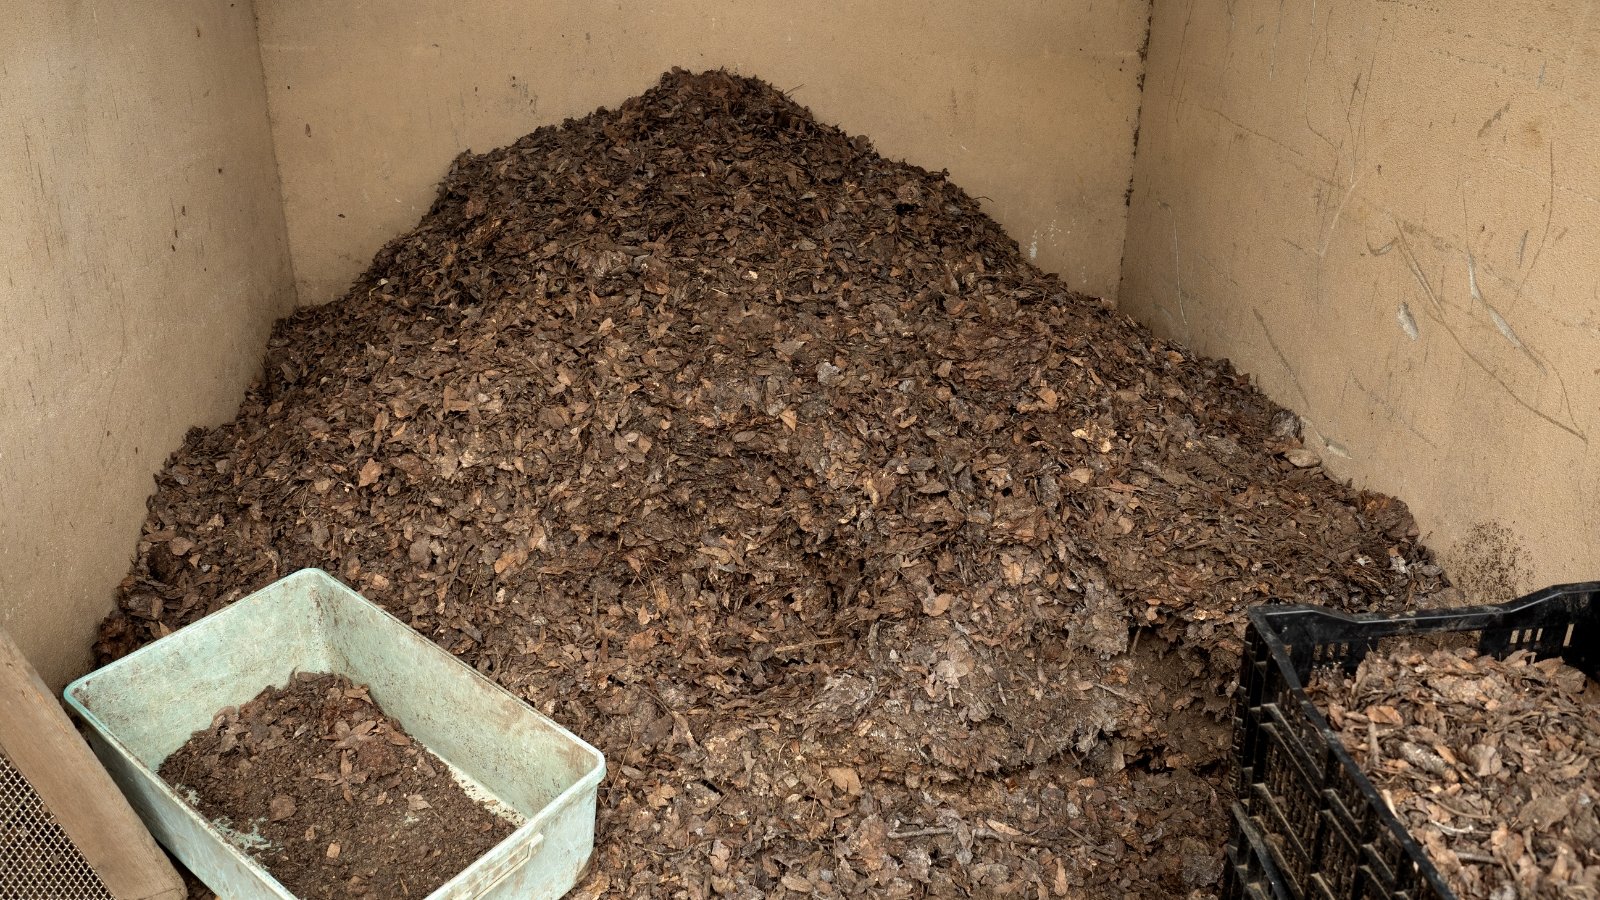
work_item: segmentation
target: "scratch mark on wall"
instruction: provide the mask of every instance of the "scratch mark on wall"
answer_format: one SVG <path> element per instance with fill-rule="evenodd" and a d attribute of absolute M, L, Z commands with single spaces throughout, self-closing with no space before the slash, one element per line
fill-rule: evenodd
<path fill-rule="evenodd" d="M 1419 340 L 1420 335 L 1419 329 L 1407 303 L 1403 302 L 1398 306 L 1396 317 L 1404 333 L 1413 341 Z"/>
<path fill-rule="evenodd" d="M 1556 179 L 1553 140 L 1549 144 L 1549 192 L 1546 203 L 1546 219 L 1539 243 L 1531 260 L 1520 278 L 1514 291 L 1514 297 L 1520 300 L 1525 283 L 1538 264 L 1552 225 Z"/>
<path fill-rule="evenodd" d="M 1178 115 L 1183 103 L 1183 95 L 1187 84 L 1182 74 L 1186 50 L 1187 36 L 1197 0 L 1191 0 L 1187 10 L 1184 24 L 1180 36 L 1180 43 L 1176 61 L 1174 67 L 1174 81 L 1178 89 L 1174 93 L 1172 117 L 1175 123 L 1178 119 Z"/>
<path fill-rule="evenodd" d="M 1316 39 L 1312 41 L 1305 64 L 1300 93 L 1302 100 L 1302 114 L 1309 120 L 1309 100 L 1310 94 L 1309 87 L 1312 73 L 1317 70 L 1312 64 L 1318 50 L 1326 45 L 1333 14 L 1333 9 L 1331 5 L 1320 27 L 1316 27 L 1316 4 L 1312 3 L 1310 20 L 1316 32 Z"/>
<path fill-rule="evenodd" d="M 1362 173 L 1353 173 L 1352 180 L 1342 197 L 1325 231 L 1317 252 L 1318 258 L 1325 258 L 1336 228 L 1343 212 L 1357 187 Z"/>
<path fill-rule="evenodd" d="M 1435 317 L 1435 321 L 1443 327 L 1467 359 L 1486 374 L 1517 404 L 1538 418 L 1572 436 L 1587 446 L 1588 436 L 1573 424 L 1564 423 L 1544 412 L 1518 395 L 1512 386 L 1497 372 L 1470 350 L 1466 346 L 1454 329 L 1440 317 Z M 1558 374 L 1558 384 L 1565 399 L 1567 391 Z M 1571 418 L 1570 399 L 1565 402 L 1567 415 Z"/>
<path fill-rule="evenodd" d="M 1283 23 L 1284 5 L 1285 0 L 1279 0 L 1276 23 L 1269 58 L 1269 82 L 1274 79 L 1275 72 L 1276 54 Z"/>
<path fill-rule="evenodd" d="M 1512 75 L 1511 71 L 1505 63 L 1495 59 L 1478 58 L 1440 48 L 1430 48 L 1428 52 L 1435 55 L 1467 65 L 1481 68 L 1504 75 Z"/>
<path fill-rule="evenodd" d="M 1477 137 L 1482 138 L 1493 125 L 1500 120 L 1503 115 L 1510 109 L 1513 102 L 1509 100 L 1488 119 L 1477 132 Z"/>
<path fill-rule="evenodd" d="M 1375 50 L 1368 58 L 1368 67 L 1365 73 L 1358 73 L 1353 82 L 1345 111 L 1345 122 L 1349 135 L 1349 181 L 1323 230 L 1317 253 L 1319 259 L 1324 259 L 1343 214 L 1366 172 L 1363 163 L 1365 130 L 1368 102 L 1372 94 L 1377 54 Z M 1337 184 L 1346 141 L 1342 140 L 1336 144 L 1311 125 L 1308 113 L 1306 119 L 1307 127 L 1333 150 L 1333 170 L 1327 181 L 1330 186 Z M 1325 211 L 1319 202 L 1319 213 Z M 1359 111 L 1356 105 L 1359 96 Z"/>
<path fill-rule="evenodd" d="M 1395 421 L 1404 426 L 1409 433 L 1434 449 L 1438 449 L 1438 445 L 1425 434 L 1418 429 L 1414 423 L 1383 396 L 1363 383 L 1358 376 L 1352 374 L 1348 377 L 1370 400 L 1381 408 Z"/>
<path fill-rule="evenodd" d="M 1443 304 L 1439 297 L 1434 291 L 1426 276 L 1422 271 L 1406 239 L 1403 231 L 1391 215 L 1391 220 L 1396 230 L 1396 240 L 1398 241 L 1402 256 L 1407 265 L 1409 270 L 1422 288 L 1426 296 L 1435 307 L 1443 308 Z"/>
<path fill-rule="evenodd" d="M 1537 359 L 1532 356 L 1518 336 L 1501 314 L 1493 307 L 1485 304 L 1492 322 L 1503 337 L 1514 346 L 1528 354 L 1531 360 L 1543 371 L 1544 367 Z"/>
<path fill-rule="evenodd" d="M 1312 404 L 1287 356 L 1277 343 L 1259 309 L 1252 307 L 1252 312 L 1263 332 L 1268 344 L 1287 373 L 1293 386 L 1304 404 L 1304 411 L 1309 414 L 1312 410 Z"/>
<path fill-rule="evenodd" d="M 1311 120 L 1308 113 L 1303 110 L 1303 116 L 1307 129 L 1314 135 L 1324 142 L 1335 153 L 1335 164 L 1337 165 L 1339 153 L 1342 151 L 1342 145 L 1335 142 L 1312 124 Z"/>
<path fill-rule="evenodd" d="M 1205 112 L 1209 113 L 1224 121 L 1239 131 L 1245 133 L 1269 143 L 1291 155 L 1304 159 L 1305 155 L 1299 150 L 1265 133 L 1243 124 L 1217 109 L 1197 103 L 1198 108 Z"/>
<path fill-rule="evenodd" d="M 1494 327 L 1506 340 L 1523 353 L 1542 375 L 1548 374 L 1546 365 L 1524 343 L 1502 315 L 1486 298 L 1478 282 L 1476 267 L 1476 258 L 1472 248 L 1472 232 L 1464 183 L 1458 182 L 1458 188 L 1461 192 L 1462 220 L 1462 232 L 1466 246 L 1465 253 L 1467 264 L 1469 295 L 1474 304 L 1481 306 L 1486 310 Z"/>
<path fill-rule="evenodd" d="M 1171 220 L 1172 239 L 1174 258 L 1174 273 L 1176 298 L 1181 319 L 1186 330 L 1189 324 L 1183 299 L 1183 291 L 1181 281 L 1181 264 L 1179 243 L 1175 215 L 1168 206 L 1169 216 Z"/>
<path fill-rule="evenodd" d="M 1543 374 L 1555 374 L 1562 399 L 1562 405 L 1569 422 L 1562 422 L 1524 399 L 1502 375 L 1469 348 L 1446 317 L 1447 308 L 1422 271 L 1402 231 L 1395 222 L 1396 233 L 1402 255 L 1409 269 L 1431 302 L 1431 308 L 1424 310 L 1445 332 L 1464 356 L 1489 377 L 1517 404 L 1538 418 L 1588 445 L 1588 435 L 1579 428 L 1571 407 L 1570 395 L 1559 373 L 1551 371 L 1524 346 L 1518 345 L 1529 358 L 1533 360 Z"/>
<path fill-rule="evenodd" d="M 1197 259 L 1215 275 L 1241 291 L 1247 289 L 1238 280 L 1233 277 L 1227 269 L 1219 265 L 1204 253 L 1192 251 L 1192 258 Z"/>

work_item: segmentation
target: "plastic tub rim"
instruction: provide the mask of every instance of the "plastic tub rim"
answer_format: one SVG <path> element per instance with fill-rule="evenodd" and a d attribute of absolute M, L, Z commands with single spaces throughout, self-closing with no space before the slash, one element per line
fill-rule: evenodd
<path fill-rule="evenodd" d="M 212 835 L 231 857 L 250 869 L 258 871 L 285 900 L 297 900 L 297 896 L 284 887 L 263 863 L 246 853 L 144 761 L 78 696 L 98 678 L 155 647 L 161 641 L 193 628 L 261 596 L 266 591 L 294 581 L 311 580 L 318 587 L 342 591 L 404 629 L 423 638 L 427 651 L 442 655 L 469 673 L 481 685 L 513 698 L 578 747 L 590 763 L 589 770 L 483 855 L 486 856 L 523 839 L 539 841 L 546 823 L 590 790 L 596 790 L 607 770 L 603 753 L 499 684 L 461 660 L 377 604 L 365 598 L 321 568 L 307 567 L 292 572 L 218 610 L 143 646 L 129 654 L 73 680 L 62 692 L 71 710 L 93 728 L 98 738 L 116 749 L 120 755 L 180 808 L 183 815 Z M 480 875 L 468 866 L 421 900 L 435 900 L 463 887 Z M 324 598 L 320 593 L 312 601 L 320 605 Z"/>

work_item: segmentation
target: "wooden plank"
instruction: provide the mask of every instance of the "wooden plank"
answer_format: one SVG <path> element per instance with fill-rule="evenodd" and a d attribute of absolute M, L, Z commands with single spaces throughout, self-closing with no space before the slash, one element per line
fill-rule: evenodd
<path fill-rule="evenodd" d="M 23 774 L 113 895 L 121 900 L 180 900 L 188 895 L 182 880 L 52 694 L 4 630 L 0 628 L 0 749 Z"/>

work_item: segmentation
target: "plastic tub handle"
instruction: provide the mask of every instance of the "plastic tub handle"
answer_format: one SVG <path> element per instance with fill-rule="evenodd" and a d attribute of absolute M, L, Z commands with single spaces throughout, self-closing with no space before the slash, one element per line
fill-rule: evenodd
<path fill-rule="evenodd" d="M 499 863 L 497 867 L 498 871 L 488 883 L 471 895 L 474 900 L 487 896 L 496 889 L 508 877 L 522 869 L 532 856 L 543 844 L 544 835 L 540 832 Z"/>

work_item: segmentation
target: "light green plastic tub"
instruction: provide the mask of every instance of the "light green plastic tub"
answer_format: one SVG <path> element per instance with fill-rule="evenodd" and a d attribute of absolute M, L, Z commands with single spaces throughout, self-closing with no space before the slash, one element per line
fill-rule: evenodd
<path fill-rule="evenodd" d="M 592 853 L 597 787 L 606 769 L 602 754 L 324 572 L 308 568 L 72 683 L 64 694 L 69 705 L 89 727 L 91 745 L 158 840 L 222 898 L 292 900 L 293 895 L 158 777 L 159 764 L 224 707 L 245 703 L 268 686 L 284 686 L 295 672 L 333 672 L 370 686 L 370 696 L 413 737 L 451 766 L 460 780 L 525 820 L 510 836 L 428 897 L 432 900 L 487 898 L 554 900 L 572 889 Z"/>

